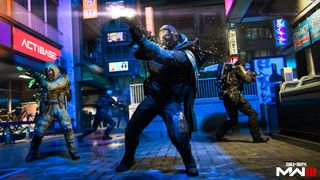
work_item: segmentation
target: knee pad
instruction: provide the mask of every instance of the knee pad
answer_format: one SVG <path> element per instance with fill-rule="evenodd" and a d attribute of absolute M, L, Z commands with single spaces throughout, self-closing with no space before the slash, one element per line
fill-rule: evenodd
<path fill-rule="evenodd" d="M 73 129 L 71 128 L 68 128 L 64 129 L 64 132 L 70 134 L 68 133 L 73 133 Z"/>

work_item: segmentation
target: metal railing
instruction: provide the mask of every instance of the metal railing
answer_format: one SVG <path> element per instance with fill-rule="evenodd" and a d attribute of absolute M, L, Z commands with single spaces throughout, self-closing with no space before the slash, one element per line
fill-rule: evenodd
<path fill-rule="evenodd" d="M 137 104 L 141 103 L 144 99 L 145 98 L 144 93 L 143 85 L 142 83 L 140 84 L 130 84 L 130 100 L 131 104 Z"/>
<path fill-rule="evenodd" d="M 199 84 L 196 98 L 198 99 L 215 98 L 219 96 L 220 88 L 217 84 L 217 79 L 215 78 L 202 78 L 204 79 L 199 79 Z M 143 84 L 131 84 L 130 87 L 130 92 L 131 104 L 138 104 L 143 101 L 145 97 L 144 94 L 143 88 Z M 256 95 L 257 93 L 257 89 L 256 84 L 254 81 L 253 83 L 247 84 L 244 85 L 244 89 L 242 93 L 244 95 Z"/>
<path fill-rule="evenodd" d="M 38 33 L 44 36 L 61 45 L 63 45 L 63 33 L 59 32 L 58 30 L 42 20 L 35 15 L 30 12 L 25 8 L 16 2 L 15 1 L 11 1 L 12 5 L 12 11 L 8 11 L 7 6 L 7 1 L 3 0 L 4 1 L 0 1 L 0 12 L 9 16 L 26 26 L 32 29 Z M 8 13 L 11 12 L 11 14 Z"/>

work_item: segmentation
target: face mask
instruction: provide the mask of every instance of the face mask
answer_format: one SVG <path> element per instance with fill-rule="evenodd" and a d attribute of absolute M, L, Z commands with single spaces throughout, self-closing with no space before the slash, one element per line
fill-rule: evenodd
<path fill-rule="evenodd" d="M 171 47 L 172 49 L 176 42 L 176 35 L 171 32 L 170 30 L 164 29 L 159 32 L 159 34 L 160 42 L 161 46 L 165 46 L 170 49 Z"/>
<path fill-rule="evenodd" d="M 43 71 L 45 71 L 45 74 L 46 78 L 52 80 L 53 79 L 55 74 L 54 73 L 53 69 L 49 68 L 48 70 L 47 68 Z"/>

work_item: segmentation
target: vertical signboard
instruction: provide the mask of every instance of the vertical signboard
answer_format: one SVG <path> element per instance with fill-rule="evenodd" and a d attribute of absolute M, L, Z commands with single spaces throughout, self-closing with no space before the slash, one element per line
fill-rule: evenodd
<path fill-rule="evenodd" d="M 275 85 L 282 82 L 282 80 L 281 71 L 284 66 L 284 57 L 267 57 L 265 58 L 258 58 L 254 59 L 254 68 L 257 75 L 256 79 L 257 89 L 258 94 L 260 103 L 264 104 L 269 103 L 275 102 L 275 96 L 276 98 L 275 89 Z"/>
<path fill-rule="evenodd" d="M 320 9 L 319 9 L 308 18 L 309 25 L 311 37 L 312 44 L 313 43 L 319 40 L 320 38 Z"/>
<path fill-rule="evenodd" d="M 298 51 L 309 45 L 310 45 L 311 41 L 310 41 L 309 24 L 307 20 L 306 20 L 299 24 L 299 26 L 297 28 L 293 30 L 293 36 L 294 46 L 296 50 L 297 51 Z"/>
<path fill-rule="evenodd" d="M 273 21 L 274 25 L 274 30 L 275 36 L 276 46 L 285 46 L 289 44 L 289 40 L 287 27 L 287 23 L 285 19 L 277 19 Z"/>
<path fill-rule="evenodd" d="M 84 19 L 88 19 L 97 18 L 98 16 L 97 0 L 83 0 L 83 17 Z"/>
<path fill-rule="evenodd" d="M 57 58 L 57 57 L 61 56 L 61 51 L 58 49 L 34 37 L 14 27 L 13 28 L 13 49 L 14 49 L 23 53 L 47 62 L 54 62 Z"/>
<path fill-rule="evenodd" d="M 230 29 L 229 32 L 229 45 L 230 55 L 234 55 L 238 54 L 237 43 L 236 34 L 235 29 Z"/>
<path fill-rule="evenodd" d="M 156 35 L 155 34 L 154 23 L 154 17 L 153 8 L 151 7 L 146 7 L 145 10 L 146 25 L 146 29 L 149 33 L 150 31 L 152 36 Z"/>
<path fill-rule="evenodd" d="M 8 24 L 0 20 L 0 44 L 3 45 L 8 46 L 6 47 L 11 47 L 11 25 Z"/>

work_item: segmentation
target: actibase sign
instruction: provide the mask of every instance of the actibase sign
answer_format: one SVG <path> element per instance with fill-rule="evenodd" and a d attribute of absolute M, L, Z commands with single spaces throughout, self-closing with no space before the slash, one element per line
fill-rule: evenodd
<path fill-rule="evenodd" d="M 57 57 L 61 56 L 61 51 L 58 49 L 34 37 L 14 27 L 13 28 L 13 49 L 14 49 L 23 53 L 47 62 L 54 62 L 57 58 Z"/>

